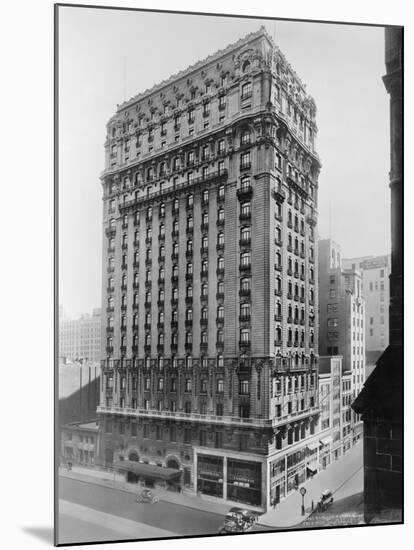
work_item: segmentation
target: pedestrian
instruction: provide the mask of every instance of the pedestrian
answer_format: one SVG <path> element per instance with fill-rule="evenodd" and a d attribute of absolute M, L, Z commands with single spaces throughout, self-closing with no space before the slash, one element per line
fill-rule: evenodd
<path fill-rule="evenodd" d="M 314 510 L 314 501 L 312 500 L 311 505 L 311 509 L 313 513 Z"/>
<path fill-rule="evenodd" d="M 270 501 L 271 507 L 274 508 L 274 499 L 271 495 Z"/>
<path fill-rule="evenodd" d="M 276 508 L 277 500 L 275 497 L 273 500 L 273 509 L 275 509 Z"/>

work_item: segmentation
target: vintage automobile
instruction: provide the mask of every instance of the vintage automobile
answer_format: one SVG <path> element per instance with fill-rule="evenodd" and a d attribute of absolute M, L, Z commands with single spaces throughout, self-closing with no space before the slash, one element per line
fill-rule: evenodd
<path fill-rule="evenodd" d="M 329 505 L 333 503 L 333 495 L 331 490 L 326 490 L 321 493 L 321 496 L 318 502 L 318 510 L 323 511 L 327 509 Z"/>
<path fill-rule="evenodd" d="M 232 507 L 226 515 L 223 526 L 219 529 L 219 534 L 232 533 L 241 533 L 249 531 L 252 529 L 253 525 L 257 520 L 258 514 L 249 510 L 243 509 L 236 507 Z"/>
<path fill-rule="evenodd" d="M 158 502 L 159 498 L 155 495 L 153 493 L 150 489 L 145 488 L 137 495 L 136 502 L 141 503 L 148 503 L 153 504 Z"/>

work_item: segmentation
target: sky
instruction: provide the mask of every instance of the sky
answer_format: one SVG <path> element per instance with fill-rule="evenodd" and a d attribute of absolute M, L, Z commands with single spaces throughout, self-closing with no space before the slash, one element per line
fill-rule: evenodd
<path fill-rule="evenodd" d="M 101 296 L 102 208 L 102 191 L 99 177 L 104 168 L 105 125 L 120 103 L 160 82 L 264 25 L 316 101 L 318 133 L 316 146 L 322 165 L 319 181 L 319 233 L 321 237 L 331 237 L 341 245 L 343 258 L 390 253 L 390 199 L 388 183 L 389 162 L 389 102 L 382 78 L 384 74 L 384 28 L 376 27 L 223 17 L 153 13 L 60 7 L 59 28 L 59 300 L 69 318 L 75 318 L 100 306 Z"/>

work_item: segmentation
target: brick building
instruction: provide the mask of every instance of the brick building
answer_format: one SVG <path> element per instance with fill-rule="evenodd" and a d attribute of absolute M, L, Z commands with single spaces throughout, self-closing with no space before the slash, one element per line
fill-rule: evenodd
<path fill-rule="evenodd" d="M 99 363 L 101 356 L 101 310 L 97 308 L 93 310 L 92 315 L 88 314 L 84 314 L 78 319 L 65 319 L 61 314 L 59 320 L 59 357 L 63 359 L 73 361 L 81 359 Z"/>
<path fill-rule="evenodd" d="M 311 447 L 318 441 L 317 316 L 317 251 L 314 245 L 320 163 L 314 149 L 316 108 L 313 99 L 263 27 L 255 32 L 119 106 L 107 125 L 106 166 L 101 178 L 103 189 L 103 260 L 102 381 L 99 417 L 102 433 L 100 463 L 130 468 L 130 473 L 150 484 L 175 472 L 174 483 L 219 498 L 267 509 L 271 498 L 280 499 L 306 479 Z"/>

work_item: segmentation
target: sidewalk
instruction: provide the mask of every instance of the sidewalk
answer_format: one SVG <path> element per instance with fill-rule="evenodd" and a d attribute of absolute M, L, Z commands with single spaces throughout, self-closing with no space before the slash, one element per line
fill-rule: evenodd
<path fill-rule="evenodd" d="M 362 455 L 363 447 L 360 441 L 347 453 L 338 460 L 330 464 L 327 469 L 321 471 L 313 478 L 306 481 L 301 487 L 305 487 L 307 492 L 304 499 L 305 505 L 305 515 L 301 514 L 302 499 L 299 490 L 293 492 L 279 503 L 276 508 L 269 511 L 261 516 L 259 522 L 260 525 L 271 527 L 289 527 L 298 525 L 308 518 L 312 512 L 312 500 L 315 508 L 322 492 L 327 489 L 331 490 L 335 501 L 363 491 L 363 464 Z"/>
<path fill-rule="evenodd" d="M 59 468 L 59 476 L 99 485 L 137 495 L 139 489 L 137 484 L 126 482 L 123 475 L 105 471 L 96 470 L 74 465 L 70 472 L 64 468 Z M 204 495 L 196 495 L 192 492 L 186 492 L 185 490 L 181 493 L 169 491 L 157 487 L 154 491 L 162 501 L 211 513 L 218 515 L 225 515 L 233 504 L 228 501 L 224 502 L 217 499 L 210 499 Z"/>

